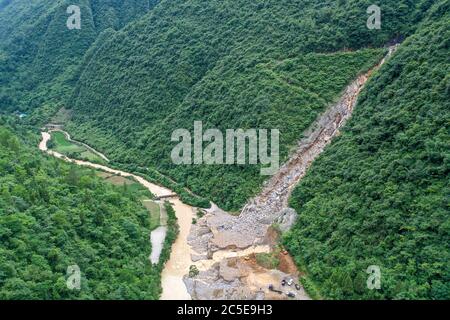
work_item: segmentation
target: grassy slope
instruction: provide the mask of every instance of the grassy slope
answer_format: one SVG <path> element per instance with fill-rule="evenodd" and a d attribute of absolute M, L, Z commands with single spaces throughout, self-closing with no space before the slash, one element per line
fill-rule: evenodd
<path fill-rule="evenodd" d="M 375 53 L 347 55 L 326 58 L 312 54 L 316 52 L 332 52 L 348 48 L 355 50 L 369 46 L 380 46 L 400 34 L 408 34 L 415 25 L 410 22 L 419 20 L 429 2 L 387 1 L 383 7 L 386 19 L 381 31 L 373 32 L 366 27 L 368 1 L 337 2 L 333 1 L 217 1 L 163 1 L 149 14 L 116 34 L 100 49 L 79 81 L 73 101 L 75 120 L 70 129 L 80 138 L 105 150 L 117 161 L 155 167 L 203 196 L 207 196 L 226 209 L 237 209 L 257 190 L 262 180 L 256 167 L 175 167 L 170 164 L 170 133 L 176 128 L 190 128 L 195 120 L 203 120 L 208 125 L 222 128 L 255 127 L 282 128 L 282 152 L 285 157 L 288 149 L 301 136 L 302 131 L 327 104 L 331 102 L 357 73 L 375 61 Z M 279 61 L 288 61 L 287 70 L 271 70 Z M 311 79 L 317 86 L 308 88 L 306 79 Z M 294 72 L 293 86 L 285 82 Z M 348 67 L 346 62 L 353 59 L 354 64 Z"/>
<path fill-rule="evenodd" d="M 409 298 L 450 299 L 450 227 L 448 197 L 450 193 L 449 178 L 450 143 L 449 64 L 449 2 L 443 0 L 443 5 L 435 8 L 434 14 L 418 33 L 406 41 L 395 55 L 368 84 L 345 131 L 313 165 L 310 171 L 293 193 L 290 203 L 298 212 L 300 216 L 297 226 L 286 238 L 285 242 L 299 265 L 305 270 L 324 296 L 330 298 Z M 367 290 L 366 285 L 367 275 L 365 271 L 369 265 L 380 265 L 382 274 L 381 290 Z"/>
<path fill-rule="evenodd" d="M 149 212 L 150 219 L 150 223 L 151 229 L 155 229 L 156 227 L 160 226 L 160 207 L 158 203 L 151 201 L 147 201 L 143 202 L 143 203 L 145 207 L 146 207 Z"/>

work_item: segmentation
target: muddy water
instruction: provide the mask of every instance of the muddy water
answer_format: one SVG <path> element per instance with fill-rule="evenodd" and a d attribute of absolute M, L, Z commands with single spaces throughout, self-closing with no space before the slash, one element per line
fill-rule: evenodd
<path fill-rule="evenodd" d="M 178 223 L 180 227 L 180 233 L 172 247 L 170 258 L 165 267 L 162 273 L 162 288 L 163 290 L 161 300 L 183 300 L 191 298 L 183 281 L 183 276 L 188 274 L 190 265 L 192 264 L 191 257 L 191 248 L 188 244 L 188 237 L 194 215 L 194 208 L 183 203 L 178 198 L 170 201 L 172 203 L 178 219 Z"/>
<path fill-rule="evenodd" d="M 180 233 L 172 247 L 170 258 L 165 267 L 162 273 L 162 294 L 161 299 L 171 300 L 186 299 L 191 299 L 189 294 L 183 281 L 183 276 L 188 273 L 191 262 L 190 254 L 191 249 L 187 242 L 187 238 L 189 234 L 194 214 L 194 208 L 183 203 L 178 199 L 174 199 L 170 201 L 173 205 L 178 221 L 180 229 Z M 146 188 L 153 194 L 158 197 L 174 194 L 174 192 L 168 189 L 152 183 L 139 176 L 123 171 L 113 169 L 103 165 L 96 164 L 86 161 L 70 159 L 63 155 L 47 148 L 47 142 L 51 139 L 51 135 L 47 132 L 42 132 L 42 139 L 39 145 L 39 149 L 55 157 L 75 164 L 100 170 L 110 173 L 133 178 Z"/>

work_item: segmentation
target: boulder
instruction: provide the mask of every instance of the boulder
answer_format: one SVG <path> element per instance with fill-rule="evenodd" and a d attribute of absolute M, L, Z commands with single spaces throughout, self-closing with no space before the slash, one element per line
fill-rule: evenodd
<path fill-rule="evenodd" d="M 283 209 L 279 214 L 279 217 L 277 218 L 275 222 L 279 225 L 280 230 L 283 232 L 289 231 L 295 223 L 298 217 L 297 213 L 294 209 L 290 208 L 285 208 L 287 209 Z"/>

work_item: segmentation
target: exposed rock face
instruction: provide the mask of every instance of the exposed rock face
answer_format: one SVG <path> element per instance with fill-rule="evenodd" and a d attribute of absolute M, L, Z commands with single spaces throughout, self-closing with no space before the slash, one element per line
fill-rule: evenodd
<path fill-rule="evenodd" d="M 259 195 L 249 201 L 238 217 L 229 215 L 214 205 L 192 230 L 189 242 L 195 252 L 192 258 L 198 261 L 203 257 L 213 258 L 214 252 L 231 249 L 242 250 L 255 246 L 262 245 L 267 241 L 268 229 L 274 223 L 278 223 L 282 231 L 288 231 L 293 225 L 298 216 L 295 210 L 288 208 L 288 199 L 294 187 L 304 175 L 314 160 L 339 132 L 340 129 L 350 117 L 357 102 L 357 97 L 364 86 L 371 73 L 385 62 L 386 58 L 396 50 L 397 45 L 389 47 L 389 54 L 378 66 L 365 74 L 361 75 L 346 88 L 340 100 L 324 112 L 304 135 L 306 137 L 300 140 L 297 150 L 272 178 L 265 184 L 263 190 Z M 286 274 L 271 274 L 282 271 L 272 270 L 259 271 L 258 278 L 251 274 L 246 274 L 242 268 L 231 267 L 220 262 L 199 274 L 195 279 L 184 278 L 193 299 L 245 299 L 268 298 L 274 293 L 254 286 L 261 283 L 261 278 L 268 277 L 273 281 L 277 281 Z"/>
<path fill-rule="evenodd" d="M 292 299 L 301 300 L 309 299 L 303 289 L 297 290 L 294 285 L 282 287 L 281 280 L 291 278 L 291 276 L 278 270 L 272 270 L 268 271 L 258 266 L 254 262 L 239 258 L 228 258 L 214 264 L 208 269 L 199 273 L 196 277 L 192 278 L 185 276 L 184 281 L 191 295 L 192 299 L 197 300 L 217 299 L 218 300 L 241 300 L 288 299 L 287 292 L 293 292 L 297 295 Z M 280 293 L 269 290 L 269 284 L 281 292 Z"/>
<path fill-rule="evenodd" d="M 283 232 L 289 231 L 295 223 L 298 217 L 297 213 L 294 209 L 290 208 L 286 208 L 288 209 L 283 209 L 279 214 L 279 216 L 276 221 L 276 222 L 279 226 L 280 230 Z"/>
<path fill-rule="evenodd" d="M 233 217 L 222 212 L 215 214 L 208 218 L 207 224 L 213 234 L 211 241 L 213 245 L 222 248 L 228 248 L 234 246 L 238 248 L 245 248 L 263 243 L 268 227 L 283 215 L 288 207 L 288 199 L 294 187 L 304 175 L 316 157 L 320 155 L 333 138 L 339 134 L 339 130 L 350 117 L 357 102 L 358 96 L 372 72 L 385 62 L 385 58 L 374 68 L 366 73 L 361 75 L 347 87 L 338 102 L 326 110 L 304 134 L 305 138 L 300 140 L 296 151 L 280 169 L 265 185 L 261 193 L 250 201 L 243 209 L 239 217 Z M 389 56 L 396 50 L 397 45 L 389 48 Z"/>
<path fill-rule="evenodd" d="M 215 263 L 212 267 L 205 271 L 201 271 L 199 275 L 194 278 L 190 278 L 185 275 L 184 281 L 188 290 L 189 291 L 193 300 L 229 300 L 256 299 L 256 294 L 251 292 L 241 281 L 238 267 L 232 267 L 228 266 L 228 261 L 225 260 L 220 263 Z"/>

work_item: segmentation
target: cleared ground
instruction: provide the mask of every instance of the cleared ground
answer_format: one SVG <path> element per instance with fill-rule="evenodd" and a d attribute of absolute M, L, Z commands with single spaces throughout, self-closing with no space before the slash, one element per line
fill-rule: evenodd
<path fill-rule="evenodd" d="M 52 142 L 51 149 L 55 151 L 70 157 L 75 158 L 86 160 L 98 163 L 102 163 L 105 161 L 96 154 L 92 152 L 82 145 L 73 142 L 68 140 L 66 136 L 63 132 L 56 131 L 51 133 Z"/>

